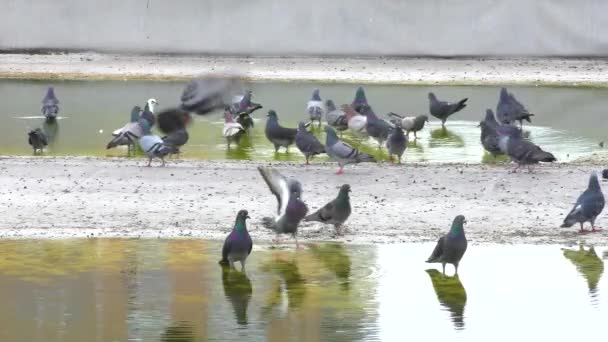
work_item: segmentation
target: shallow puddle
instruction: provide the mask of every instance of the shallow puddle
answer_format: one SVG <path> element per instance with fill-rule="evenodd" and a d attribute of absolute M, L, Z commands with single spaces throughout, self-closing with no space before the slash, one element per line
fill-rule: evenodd
<path fill-rule="evenodd" d="M 152 97 L 158 100 L 160 109 L 174 106 L 184 86 L 184 82 L 104 81 L 53 81 L 61 108 L 60 115 L 64 118 L 55 125 L 44 125 L 40 116 L 40 102 L 50 82 L 42 81 L 2 80 L 0 84 L 0 100 L 3 105 L 0 115 L 0 154 L 19 155 L 31 155 L 32 151 L 27 142 L 26 131 L 40 126 L 52 139 L 47 155 L 125 156 L 126 149 L 105 150 L 111 132 L 125 124 L 134 105 L 144 106 L 146 100 Z M 405 161 L 450 162 L 496 162 L 493 158 L 485 154 L 479 142 L 478 122 L 484 117 L 486 108 L 496 109 L 499 87 L 465 86 L 393 86 L 367 85 L 365 88 L 369 102 L 380 116 L 391 111 L 413 115 L 428 114 L 427 92 L 434 91 L 441 99 L 454 100 L 469 97 L 467 108 L 453 116 L 446 131 L 441 130 L 439 122 L 434 117 L 415 143 L 411 142 L 405 156 Z M 227 149 L 222 134 L 223 120 L 220 113 L 198 119 L 190 128 L 190 141 L 183 149 L 183 158 L 267 160 L 304 160 L 293 145 L 289 154 L 283 152 L 275 154 L 272 145 L 266 140 L 263 130 L 268 109 L 276 109 L 282 125 L 295 128 L 299 120 L 307 120 L 304 109 L 313 89 L 320 88 L 322 99 L 332 99 L 338 104 L 352 102 L 355 86 L 348 84 L 284 83 L 254 83 L 247 86 L 254 92 L 254 101 L 261 103 L 266 107 L 253 114 L 257 124 L 249 137 L 245 137 L 238 148 Z M 605 116 L 605 99 L 608 95 L 608 89 L 532 87 L 509 87 L 511 91 L 534 113 L 533 126 L 526 126 L 533 141 L 556 155 L 560 161 L 570 161 L 602 151 L 597 144 L 606 138 L 604 127 L 597 120 Z M 345 139 L 360 146 L 364 150 L 385 160 L 387 155 L 377 152 L 377 144 L 372 140 L 360 142 L 345 134 Z M 324 134 L 320 128 L 314 131 L 324 142 Z M 318 160 L 327 160 L 325 155 Z"/>
<path fill-rule="evenodd" d="M 83 239 L 79 240 L 0 240 L 0 309 L 0 341 L 391 341 L 422 340 L 433 341 L 463 339 L 471 341 L 554 340 L 591 340 L 603 336 L 608 315 L 608 283 L 603 274 L 607 248 L 584 249 L 574 246 L 565 251 L 559 246 L 505 245 L 471 245 L 461 265 L 459 277 L 452 277 L 453 267 L 447 266 L 448 277 L 439 274 L 440 266 L 423 263 L 432 250 L 433 244 L 405 244 L 366 246 L 348 246 L 333 244 L 310 244 L 300 251 L 255 246 L 244 273 L 224 270 L 217 264 L 221 247 L 220 242 L 199 240 Z"/>

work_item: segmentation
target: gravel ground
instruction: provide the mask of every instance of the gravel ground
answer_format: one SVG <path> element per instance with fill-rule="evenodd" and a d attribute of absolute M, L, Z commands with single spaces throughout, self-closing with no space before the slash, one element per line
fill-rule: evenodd
<path fill-rule="evenodd" d="M 144 159 L 53 158 L 49 157 L 5 157 L 0 159 L 0 238 L 122 237 L 197 237 L 221 239 L 228 233 L 239 208 L 248 209 L 252 218 L 249 229 L 257 242 L 268 242 L 275 236 L 260 225 L 261 217 L 274 214 L 276 202 L 255 168 L 263 163 L 184 160 L 170 160 L 167 167 L 146 168 Z M 354 212 L 347 224 L 348 233 L 342 237 L 334 236 L 332 227 L 313 223 L 301 224 L 300 241 L 336 240 L 351 243 L 379 243 L 432 241 L 447 230 L 454 215 L 464 214 L 468 221 L 466 232 L 471 242 L 522 243 L 575 243 L 608 244 L 608 232 L 579 234 L 576 227 L 564 229 L 558 227 L 578 195 L 586 188 L 590 172 L 602 168 L 594 163 L 549 165 L 537 168 L 535 173 L 520 172 L 512 175 L 507 166 L 424 164 L 395 166 L 388 164 L 361 164 L 347 168 L 345 176 L 334 175 L 335 164 L 315 164 L 308 167 L 293 163 L 274 163 L 280 171 L 301 181 L 304 188 L 304 199 L 312 211 L 337 195 L 337 186 L 349 182 L 353 190 L 351 196 Z M 604 225 L 605 219 L 603 214 L 598 218 L 598 227 Z"/>

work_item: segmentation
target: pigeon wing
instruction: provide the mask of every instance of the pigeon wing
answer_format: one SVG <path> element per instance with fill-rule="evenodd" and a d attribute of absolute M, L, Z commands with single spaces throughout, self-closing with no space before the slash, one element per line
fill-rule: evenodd
<path fill-rule="evenodd" d="M 271 191 L 276 197 L 278 202 L 278 215 L 281 216 L 285 213 L 289 199 L 290 194 L 289 187 L 289 182 L 284 176 L 274 169 L 260 166 L 258 169 L 261 175 L 267 184 Z"/>

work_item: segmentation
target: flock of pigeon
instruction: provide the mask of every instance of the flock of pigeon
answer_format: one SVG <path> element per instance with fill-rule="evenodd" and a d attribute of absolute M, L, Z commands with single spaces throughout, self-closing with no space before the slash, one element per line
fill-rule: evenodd
<path fill-rule="evenodd" d="M 307 105 L 307 122 L 300 122 L 297 129 L 282 127 L 274 110 L 268 110 L 265 134 L 278 153 L 279 148 L 295 144 L 305 157 L 307 165 L 313 156 L 324 153 L 339 164 L 338 174 L 343 173 L 343 167 L 349 163 L 374 162 L 374 158 L 341 140 L 336 132 L 350 131 L 357 137 L 371 137 L 377 141 L 380 149 L 385 145 L 391 157 L 397 155 L 399 163 L 406 149 L 410 133 L 416 136 L 428 120 L 426 114 L 412 117 L 390 112 L 387 121 L 377 116 L 368 102 L 363 87 L 356 89 L 354 101 L 349 105 L 342 105 L 339 110 L 332 100 L 322 101 L 318 89 L 314 91 Z M 129 154 L 136 143 L 149 158 L 148 167 L 154 158 L 164 159 L 167 155 L 179 153 L 179 148 L 188 142 L 187 126 L 192 121 L 191 113 L 204 115 L 219 109 L 224 109 L 224 121 L 223 134 L 229 147 L 255 126 L 251 114 L 263 106 L 252 102 L 251 90 L 240 96 L 232 96 L 238 83 L 235 77 L 211 77 L 191 81 L 184 90 L 179 105 L 155 114 L 156 99 L 149 99 L 143 110 L 137 106 L 133 108 L 129 122 L 114 132 L 107 149 L 126 144 Z M 315 221 L 333 225 L 338 235 L 342 235 L 342 227 L 351 214 L 350 193 L 351 189 L 348 184 L 342 185 L 336 198 L 311 214 L 302 199 L 302 186 L 300 182 L 286 177 L 274 169 L 259 166 L 259 172 L 278 202 L 277 215 L 261 220 L 264 226 L 279 234 L 289 234 L 294 237 L 298 248 L 297 232 L 301 221 Z M 540 162 L 554 162 L 556 158 L 533 143 L 523 133 L 523 120 L 531 122 L 532 114 L 505 88 L 501 88 L 496 114 L 489 108 L 480 124 L 482 146 L 493 155 L 505 154 L 517 164 L 514 172 L 523 165 L 530 167 Z M 565 219 L 561 227 L 570 227 L 579 222 L 581 233 L 585 222 L 590 222 L 593 232 L 597 231 L 595 221 L 605 205 L 597 174 L 592 173 L 587 187 Z M 464 231 L 465 216 L 458 215 L 453 221 L 450 231 L 440 238 L 427 262 L 441 263 L 444 271 L 447 263 L 453 264 L 457 273 L 459 263 L 468 246 Z M 232 231 L 225 240 L 220 263 L 233 267 L 238 260 L 243 269 L 253 244 L 246 227 L 248 211 L 240 210 Z M 439 101 L 433 92 L 428 94 L 430 114 L 441 121 L 443 128 L 451 116 L 466 107 L 467 98 L 454 103 Z M 59 111 L 58 100 L 50 87 L 43 101 L 42 112 L 48 122 L 54 122 Z M 35 151 L 41 151 L 48 142 L 40 128 L 29 132 L 29 142 Z M 306 128 L 311 125 L 322 125 L 324 115 L 326 123 L 326 140 L 323 144 Z M 150 130 L 156 123 L 165 136 L 154 135 Z M 604 177 L 608 179 L 608 170 L 604 170 Z"/>

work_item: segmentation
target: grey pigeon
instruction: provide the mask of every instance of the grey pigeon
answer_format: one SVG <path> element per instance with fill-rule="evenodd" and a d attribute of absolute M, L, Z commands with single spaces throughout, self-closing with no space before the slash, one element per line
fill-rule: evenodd
<path fill-rule="evenodd" d="M 237 76 L 221 75 L 212 75 L 207 77 L 192 80 L 188 83 L 181 96 L 181 109 L 201 115 L 210 113 L 217 109 L 222 109 L 229 103 L 232 95 L 241 86 Z"/>
<path fill-rule="evenodd" d="M 307 106 L 307 112 L 309 116 L 311 123 L 314 123 L 314 121 L 318 121 L 319 128 L 321 126 L 321 122 L 322 118 L 325 113 L 325 107 L 323 102 L 319 94 L 319 89 L 315 89 L 312 95 L 311 100 L 308 101 Z"/>
<path fill-rule="evenodd" d="M 464 223 L 466 223 L 465 217 L 462 215 L 457 215 L 453 221 L 450 231 L 439 239 L 431 255 L 426 262 L 429 263 L 442 263 L 443 274 L 445 275 L 445 265 L 449 263 L 454 265 L 455 269 L 455 274 L 458 274 L 458 267 L 461 260 L 467 249 L 467 241 L 464 230 Z"/>
<path fill-rule="evenodd" d="M 132 149 L 135 145 L 137 141 L 143 134 L 143 130 L 138 121 L 140 117 L 142 111 L 139 106 L 134 106 L 131 113 L 130 121 L 125 125 L 121 128 L 116 130 L 112 133 L 113 137 L 111 141 L 107 144 L 106 148 L 109 149 L 113 148 L 117 146 L 121 146 L 126 145 L 128 149 L 128 155 L 130 155 Z"/>
<path fill-rule="evenodd" d="M 513 126 L 507 125 L 501 125 L 496 128 L 499 138 L 499 146 L 501 151 L 511 158 L 511 160 L 517 163 L 517 167 L 512 171 L 515 172 L 523 165 L 527 165 L 529 170 L 532 171 L 531 166 L 540 162 L 553 162 L 557 160 L 551 153 L 543 151 L 540 147 L 525 139 L 521 136 L 521 131 Z"/>
<path fill-rule="evenodd" d="M 286 152 L 288 152 L 289 145 L 293 144 L 297 133 L 297 129 L 282 127 L 279 123 L 277 114 L 274 110 L 270 110 L 267 116 L 268 118 L 266 124 L 265 130 L 265 134 L 268 140 L 273 144 L 275 148 L 275 152 L 277 152 L 281 146 L 286 148 Z"/>
<path fill-rule="evenodd" d="M 257 110 L 263 108 L 262 104 L 255 103 L 251 101 L 252 96 L 252 92 L 249 90 L 242 96 L 238 102 L 233 102 L 231 110 L 232 114 L 236 118 L 236 122 L 240 124 L 246 131 L 254 127 L 254 122 L 252 118 L 252 113 Z"/>
<path fill-rule="evenodd" d="M 362 86 L 359 86 L 356 91 L 354 99 L 351 105 L 351 106 L 354 110 L 355 111 L 361 113 L 361 106 L 365 105 L 369 105 L 369 104 L 366 98 L 365 92 Z"/>
<path fill-rule="evenodd" d="M 276 170 L 271 168 L 258 166 L 258 169 L 262 177 L 267 184 L 271 191 L 277 197 L 278 206 L 277 215 L 274 217 L 264 217 L 262 221 L 264 227 L 272 230 L 278 234 L 291 234 L 295 239 L 297 248 L 299 248 L 297 237 L 297 232 L 299 224 L 309 211 L 302 199 L 302 188 L 299 181 L 288 179 L 281 174 Z"/>
<path fill-rule="evenodd" d="M 583 225 L 586 222 L 590 222 L 593 232 L 599 231 L 595 227 L 595 221 L 604 208 L 605 202 L 604 196 L 601 190 L 597 175 L 594 171 L 590 177 L 588 187 L 579 197 L 574 205 L 573 209 L 569 212 L 561 226 L 565 228 L 572 227 L 575 223 L 580 223 L 580 232 L 585 232 Z"/>
<path fill-rule="evenodd" d="M 246 220 L 250 218 L 247 210 L 240 210 L 237 215 L 235 223 L 231 232 L 225 240 L 222 250 L 222 258 L 219 263 L 222 265 L 228 265 L 232 268 L 234 268 L 234 263 L 238 260 L 241 264 L 241 270 L 244 271 L 247 257 L 250 255 L 252 249 L 253 243 L 246 226 Z"/>
<path fill-rule="evenodd" d="M 602 172 L 602 175 L 603 179 L 608 179 L 608 169 L 604 169 Z"/>
<path fill-rule="evenodd" d="M 401 127 L 405 131 L 408 136 L 410 132 L 414 132 L 414 139 L 417 139 L 417 132 L 421 131 L 424 127 L 426 122 L 428 122 L 428 116 L 424 115 L 420 115 L 413 117 L 408 117 L 392 112 L 388 113 L 390 122 L 397 127 Z"/>
<path fill-rule="evenodd" d="M 362 105 L 360 113 L 367 117 L 367 121 L 366 130 L 369 136 L 375 139 L 379 144 L 380 149 L 384 144 L 392 130 L 393 126 L 385 120 L 378 118 L 372 109 L 370 105 Z"/>
<path fill-rule="evenodd" d="M 42 101 L 42 105 L 41 110 L 42 114 L 44 115 L 47 122 L 53 122 L 56 120 L 59 110 L 59 101 L 55 95 L 53 87 L 48 87 L 47 92 L 45 96 Z"/>
<path fill-rule="evenodd" d="M 143 118 L 140 118 L 139 123 L 141 126 L 143 131 L 143 135 L 139 138 L 138 143 L 143 152 L 148 156 L 149 162 L 147 166 L 150 167 L 151 163 L 154 158 L 159 158 L 162 162 L 162 166 L 165 166 L 165 162 L 164 158 L 168 155 L 175 152 L 173 147 L 166 145 L 160 136 L 154 135 L 151 132 L 151 125 L 149 121 Z"/>
<path fill-rule="evenodd" d="M 481 130 L 480 140 L 484 149 L 495 157 L 503 153 L 500 148 L 499 143 L 499 136 L 496 130 L 498 126 L 498 124 L 491 109 L 487 109 L 485 119 L 478 124 Z"/>
<path fill-rule="evenodd" d="M 401 164 L 402 156 L 406 149 L 407 148 L 408 138 L 400 127 L 395 127 L 392 131 L 386 143 L 388 152 L 392 163 L 394 154 L 398 157 L 398 163 Z"/>
<path fill-rule="evenodd" d="M 165 146 L 170 148 L 170 154 L 176 154 L 180 153 L 180 148 L 187 143 L 189 139 L 189 135 L 185 127 L 190 123 L 192 119 L 189 113 L 180 109 L 169 109 L 157 114 L 158 129 L 166 135 L 162 139 Z"/>
<path fill-rule="evenodd" d="M 500 92 L 499 99 L 496 110 L 496 114 L 498 121 L 502 124 L 511 124 L 518 120 L 521 126 L 523 126 L 523 119 L 531 123 L 531 116 L 535 116 L 532 114 L 515 98 L 513 94 L 509 93 L 506 88 L 502 88 Z"/>
<path fill-rule="evenodd" d="M 349 217 L 351 213 L 351 208 L 349 194 L 351 192 L 351 188 L 349 184 L 345 184 L 341 186 L 337 197 L 315 212 L 305 217 L 304 221 L 313 221 L 328 224 L 333 224 L 337 235 L 342 235 L 341 227 Z"/>
<path fill-rule="evenodd" d="M 320 143 L 318 139 L 310 132 L 308 131 L 304 122 L 300 122 L 298 126 L 297 133 L 295 138 L 295 142 L 296 146 L 302 153 L 305 157 L 307 166 L 309 164 L 309 160 L 314 156 L 320 154 L 325 153 L 324 145 Z"/>
<path fill-rule="evenodd" d="M 376 162 L 376 160 L 370 155 L 361 152 L 357 149 L 342 141 L 338 138 L 333 128 L 325 126 L 326 136 L 325 150 L 329 157 L 338 163 L 340 167 L 336 174 L 343 174 L 343 168 L 346 164 L 365 162 Z"/>
<path fill-rule="evenodd" d="M 338 109 L 332 100 L 327 100 L 326 103 L 327 112 L 326 117 L 327 124 L 334 128 L 336 130 L 341 132 L 348 129 L 348 119 L 345 112 L 342 110 Z"/>
<path fill-rule="evenodd" d="M 234 121 L 234 118 L 229 107 L 226 107 L 224 114 L 224 124 L 222 132 L 224 137 L 226 138 L 228 150 L 231 148 L 231 143 L 234 142 L 239 143 L 240 139 L 246 132 L 243 126 L 239 123 Z"/>
<path fill-rule="evenodd" d="M 32 147 L 35 155 L 38 151 L 42 153 L 44 149 L 48 144 L 48 139 L 41 129 L 40 128 L 36 128 L 36 129 L 29 132 L 28 135 L 28 142 Z"/>
<path fill-rule="evenodd" d="M 451 103 L 443 101 L 438 100 L 434 93 L 430 92 L 428 95 L 429 101 L 429 106 L 430 114 L 441 121 L 443 128 L 445 125 L 445 123 L 450 116 L 466 107 L 466 102 L 469 98 L 465 98 L 455 103 Z"/>

